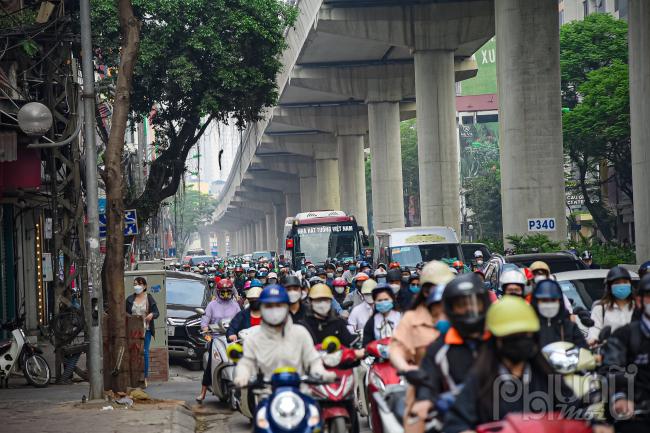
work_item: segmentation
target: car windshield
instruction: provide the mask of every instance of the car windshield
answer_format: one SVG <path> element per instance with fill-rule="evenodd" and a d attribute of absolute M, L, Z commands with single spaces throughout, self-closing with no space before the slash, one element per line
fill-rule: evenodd
<path fill-rule="evenodd" d="M 192 307 L 199 307 L 204 306 L 207 304 L 209 293 L 206 289 L 205 285 L 202 281 L 193 279 L 187 279 L 167 278 L 166 283 L 166 300 L 167 304 L 182 305 Z"/>
<path fill-rule="evenodd" d="M 270 251 L 263 251 L 261 252 L 257 252 L 253 253 L 252 258 L 253 261 L 257 261 L 261 258 L 263 257 L 268 259 L 270 260 L 272 259 L 272 255 Z"/>
<path fill-rule="evenodd" d="M 585 269 L 584 268 L 580 261 L 569 258 L 549 258 L 541 260 L 548 265 L 552 273 L 566 272 Z M 510 263 L 514 263 L 521 267 L 530 267 L 531 263 L 540 259 L 523 259 L 508 257 L 505 259 Z"/>
<path fill-rule="evenodd" d="M 297 233 L 294 250 L 296 257 L 300 257 L 315 263 L 325 263 L 328 259 L 335 258 L 341 260 L 357 258 L 359 247 L 357 240 L 357 235 L 354 230 L 354 226 L 350 224 L 338 224 L 336 225 L 306 226 L 297 228 Z"/>
<path fill-rule="evenodd" d="M 578 279 L 573 281 L 560 281 L 559 283 L 562 289 L 564 295 L 570 300 L 573 307 L 582 307 L 590 310 L 593 302 L 593 298 L 588 294 L 584 287 Z"/>
<path fill-rule="evenodd" d="M 212 262 L 214 258 L 211 256 L 193 256 L 189 259 L 192 265 L 197 265 L 203 262 L 209 263 L 213 263 Z"/>
<path fill-rule="evenodd" d="M 451 259 L 458 258 L 458 248 L 456 244 L 426 244 L 426 245 L 391 247 L 391 261 L 399 262 L 403 266 L 414 266 L 421 262 L 428 262 L 434 260 Z"/>
<path fill-rule="evenodd" d="M 490 253 L 487 247 L 483 245 L 477 244 L 461 244 L 461 249 L 462 249 L 465 262 L 470 262 L 474 261 L 474 254 L 477 250 L 482 252 L 484 261 L 490 258 Z"/>

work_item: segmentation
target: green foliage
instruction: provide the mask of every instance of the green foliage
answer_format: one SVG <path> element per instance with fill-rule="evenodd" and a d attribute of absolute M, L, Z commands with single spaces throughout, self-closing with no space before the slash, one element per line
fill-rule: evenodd
<path fill-rule="evenodd" d="M 632 248 L 612 243 L 607 243 L 601 244 L 597 243 L 593 243 L 585 239 L 581 239 L 580 241 L 569 241 L 566 245 L 568 249 L 574 249 L 581 253 L 582 252 L 587 250 L 592 253 L 594 262 L 604 268 L 610 268 L 619 264 L 631 264 L 636 263 L 636 256 L 634 251 Z"/>
<path fill-rule="evenodd" d="M 610 179 L 602 177 L 601 164 L 614 167 L 617 184 L 628 197 L 632 198 L 629 111 L 629 91 L 627 57 L 627 25 L 625 21 L 618 20 L 607 14 L 592 14 L 583 21 L 573 22 L 562 26 L 560 36 L 563 105 L 572 109 L 563 113 L 564 151 L 575 168 L 575 178 L 567 181 L 567 187 L 572 193 L 581 195 L 601 234 L 609 241 L 615 236 L 614 216 L 601 197 L 601 186 Z"/>
<path fill-rule="evenodd" d="M 212 221 L 212 217 L 217 205 L 217 201 L 210 194 L 201 193 L 193 188 L 192 184 L 185 189 L 183 194 L 177 194 L 173 210 L 175 217 L 176 225 L 176 235 L 177 249 L 179 254 L 184 251 L 192 235 L 198 232 L 200 228 L 208 224 Z"/>
<path fill-rule="evenodd" d="M 406 197 L 413 195 L 419 195 L 419 177 L 418 154 L 418 147 L 416 123 L 415 119 L 405 121 L 401 122 L 400 128 L 401 140 L 402 166 L 404 193 Z M 408 204 L 405 201 L 405 206 Z"/>
<path fill-rule="evenodd" d="M 554 241 L 550 239 L 545 235 L 541 234 L 536 234 L 532 235 L 525 235 L 521 236 L 517 235 L 510 235 L 506 236 L 507 239 L 512 246 L 516 254 L 537 253 L 554 252 L 562 250 L 562 243 L 558 241 Z"/>
<path fill-rule="evenodd" d="M 497 238 L 486 238 L 475 241 L 479 243 L 484 243 L 492 253 L 504 254 L 504 245 L 502 236 Z"/>

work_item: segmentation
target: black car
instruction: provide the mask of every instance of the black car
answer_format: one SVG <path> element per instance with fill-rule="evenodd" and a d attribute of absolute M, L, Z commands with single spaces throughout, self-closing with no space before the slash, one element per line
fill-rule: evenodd
<path fill-rule="evenodd" d="M 177 272 L 168 272 L 166 278 L 167 321 L 168 349 L 170 360 L 186 362 L 193 368 L 200 369 L 206 342 L 200 333 L 200 322 L 201 316 L 195 309 L 200 308 L 205 309 L 212 296 L 212 290 L 203 276 Z"/>

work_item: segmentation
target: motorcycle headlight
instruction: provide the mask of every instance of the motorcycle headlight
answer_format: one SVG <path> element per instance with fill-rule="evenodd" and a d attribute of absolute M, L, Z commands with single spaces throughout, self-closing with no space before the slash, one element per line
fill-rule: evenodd
<path fill-rule="evenodd" d="M 385 385 L 382 380 L 377 374 L 370 370 L 369 375 L 369 382 L 373 384 L 377 389 L 384 391 L 385 389 Z"/>
<path fill-rule="evenodd" d="M 277 395 L 270 404 L 271 415 L 274 421 L 283 429 L 290 430 L 296 427 L 303 419 L 305 415 L 305 405 L 301 398 L 295 393 L 291 391 L 286 391 Z"/>
<path fill-rule="evenodd" d="M 319 424 L 320 420 L 320 415 L 319 411 L 317 407 L 313 405 L 309 405 L 309 414 L 310 412 L 309 418 L 307 423 L 309 427 L 313 427 Z"/>

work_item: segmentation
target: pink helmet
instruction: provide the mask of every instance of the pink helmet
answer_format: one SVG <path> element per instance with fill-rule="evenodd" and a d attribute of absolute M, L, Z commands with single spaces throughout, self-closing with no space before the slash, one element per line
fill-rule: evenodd
<path fill-rule="evenodd" d="M 244 289 L 246 290 L 250 288 L 251 284 L 251 281 L 246 281 L 244 285 Z"/>

